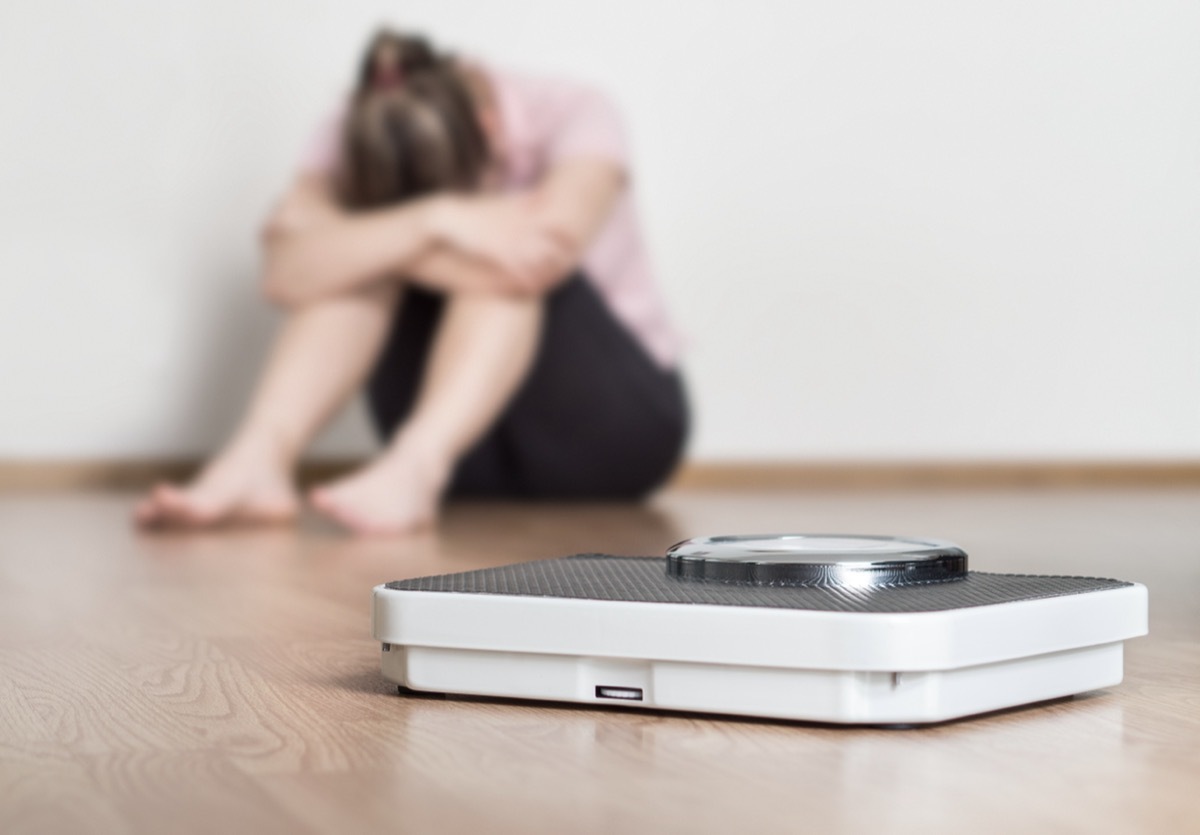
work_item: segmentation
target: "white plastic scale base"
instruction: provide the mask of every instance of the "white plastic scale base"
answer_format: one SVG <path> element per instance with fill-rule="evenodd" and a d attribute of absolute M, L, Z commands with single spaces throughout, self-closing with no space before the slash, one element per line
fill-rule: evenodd
<path fill-rule="evenodd" d="M 386 677 L 407 688 L 424 691 L 842 723 L 905 724 L 936 722 L 1112 686 L 1123 680 L 1123 641 L 1147 632 L 1147 590 L 1140 584 L 1124 584 L 1101 590 L 937 611 L 907 612 L 817 611 L 807 609 L 586 599 L 499 593 L 466 593 L 375 587 L 373 602 L 374 637 L 383 644 L 382 669 Z"/>

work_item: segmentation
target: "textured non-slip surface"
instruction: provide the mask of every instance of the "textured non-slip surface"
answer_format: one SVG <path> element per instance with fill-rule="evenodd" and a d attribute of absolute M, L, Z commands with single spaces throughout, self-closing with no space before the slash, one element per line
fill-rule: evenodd
<path fill-rule="evenodd" d="M 1131 585 L 1111 579 L 970 572 L 962 579 L 931 583 L 909 584 L 867 589 L 820 587 L 783 587 L 741 586 L 668 577 L 663 558 L 583 554 L 574 556 L 393 582 L 386 587 L 398 590 L 661 603 L 721 605 L 835 611 L 884 613 L 941 611 L 1106 590 Z"/>

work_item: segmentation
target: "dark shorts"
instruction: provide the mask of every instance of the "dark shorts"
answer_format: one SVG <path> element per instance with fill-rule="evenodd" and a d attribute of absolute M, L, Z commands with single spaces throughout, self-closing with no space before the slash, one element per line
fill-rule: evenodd
<path fill-rule="evenodd" d="M 591 283 L 578 274 L 548 294 L 540 347 L 528 376 L 496 423 L 460 461 L 452 481 L 452 495 L 572 499 L 641 497 L 663 483 L 679 462 L 687 435 L 688 411 L 680 373 L 660 369 L 625 327 L 615 319 Z M 409 287 L 387 343 L 367 386 L 373 424 L 386 440 L 412 410 L 445 300 L 442 295 Z"/>

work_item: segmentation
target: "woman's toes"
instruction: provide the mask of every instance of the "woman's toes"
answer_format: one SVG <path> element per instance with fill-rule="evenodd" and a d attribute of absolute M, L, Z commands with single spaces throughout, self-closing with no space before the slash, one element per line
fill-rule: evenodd
<path fill-rule="evenodd" d="M 310 491 L 308 495 L 309 502 L 313 509 L 342 526 L 349 527 L 350 522 L 349 517 L 353 514 L 348 512 L 347 503 L 341 500 L 337 488 L 319 487 Z"/>
<path fill-rule="evenodd" d="M 299 500 L 287 472 L 274 472 L 268 469 L 226 467 L 210 467 L 187 486 L 159 482 L 134 509 L 134 518 L 138 525 L 191 528 L 212 527 L 223 523 L 248 524 L 281 524 L 293 521 L 299 511 Z"/>
<path fill-rule="evenodd" d="M 158 483 L 152 490 L 150 499 L 155 508 L 156 514 L 162 521 L 170 521 L 176 512 L 179 503 L 178 490 L 172 485 L 164 483 Z"/>
<path fill-rule="evenodd" d="M 133 520 L 137 526 L 148 527 L 153 525 L 157 520 L 157 507 L 152 498 L 148 497 L 138 502 L 134 507 L 132 511 Z"/>
<path fill-rule="evenodd" d="M 352 497 L 348 498 L 342 494 L 346 491 L 335 486 L 315 488 L 309 492 L 309 500 L 314 509 L 339 525 L 355 533 L 361 533 L 364 526 L 369 523 L 355 509 Z"/>
<path fill-rule="evenodd" d="M 172 522 L 172 509 L 170 504 L 171 486 L 165 483 L 159 483 L 154 486 L 146 497 L 138 505 L 134 513 L 140 524 L 147 526 L 153 526 L 169 524 Z"/>
<path fill-rule="evenodd" d="M 357 534 L 368 522 L 355 511 L 353 503 L 344 499 L 336 487 L 332 488 L 317 488 L 309 492 L 310 503 L 316 510 L 338 524 Z"/>
<path fill-rule="evenodd" d="M 309 491 L 308 496 L 308 500 L 313 507 L 323 512 L 332 512 L 333 503 L 331 499 L 331 492 L 328 488 L 322 487 L 317 487 Z"/>
<path fill-rule="evenodd" d="M 188 511 L 187 499 L 181 491 L 172 485 L 161 485 L 155 489 L 155 498 L 167 517 L 180 520 L 185 519 Z"/>
<path fill-rule="evenodd" d="M 160 503 L 171 520 L 182 524 L 196 526 L 208 525 L 218 521 L 221 515 L 220 509 L 209 506 L 197 497 L 172 485 L 164 485 L 157 493 Z"/>
<path fill-rule="evenodd" d="M 402 497 L 376 497 L 332 489 L 311 491 L 309 498 L 314 509 L 351 533 L 359 536 L 382 537 L 404 535 L 430 526 L 431 519 L 424 515 L 416 514 L 404 508 Z"/>

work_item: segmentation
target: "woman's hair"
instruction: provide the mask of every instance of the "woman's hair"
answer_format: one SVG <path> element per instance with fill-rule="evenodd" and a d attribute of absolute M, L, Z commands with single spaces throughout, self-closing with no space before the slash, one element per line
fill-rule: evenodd
<path fill-rule="evenodd" d="M 439 190 L 470 190 L 479 186 L 489 161 L 489 147 L 468 82 L 452 57 L 438 52 L 424 38 L 383 29 L 373 36 L 362 60 L 355 89 L 343 127 L 339 195 L 348 208 L 367 208 L 393 203 Z"/>

